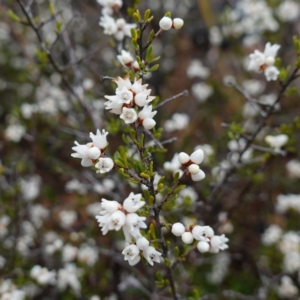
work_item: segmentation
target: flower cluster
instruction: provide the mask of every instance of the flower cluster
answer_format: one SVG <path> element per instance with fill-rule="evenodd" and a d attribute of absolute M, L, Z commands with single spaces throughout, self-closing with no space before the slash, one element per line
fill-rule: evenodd
<path fill-rule="evenodd" d="M 71 154 L 72 157 L 79 158 L 81 159 L 81 165 L 84 167 L 89 167 L 93 165 L 98 168 L 97 173 L 104 173 L 108 172 L 113 168 L 114 164 L 113 160 L 110 158 L 105 156 L 104 152 L 108 144 L 106 137 L 109 134 L 104 129 L 100 132 L 98 128 L 96 135 L 90 132 L 90 137 L 92 140 L 92 142 L 82 145 L 75 141 L 76 146 L 71 149 L 76 152 Z"/>
<path fill-rule="evenodd" d="M 279 70 L 274 66 L 275 62 L 275 58 L 280 47 L 280 45 L 276 44 L 272 45 L 268 42 L 265 46 L 264 52 L 258 51 L 260 50 L 255 50 L 254 53 L 253 53 L 249 55 L 250 59 L 248 69 L 254 71 L 258 73 L 263 72 L 266 77 L 267 81 L 273 80 L 277 80 L 279 74 Z"/>
<path fill-rule="evenodd" d="M 202 253 L 209 252 L 213 253 L 217 253 L 221 250 L 224 250 L 228 248 L 227 242 L 229 241 L 224 234 L 220 236 L 214 234 L 214 230 L 209 226 L 198 226 L 200 225 L 192 226 L 188 227 L 190 228 L 185 228 L 183 224 L 178 222 L 178 223 L 173 224 L 172 229 L 172 233 L 176 236 L 181 236 L 182 240 L 185 244 L 193 244 L 194 239 L 198 241 L 197 245 L 197 249 Z"/>
<path fill-rule="evenodd" d="M 114 81 L 118 86 L 116 90 L 116 95 L 108 96 L 106 94 L 105 98 L 110 100 L 104 103 L 105 107 L 112 113 L 119 115 L 121 119 L 123 119 L 126 124 L 131 124 L 137 121 L 139 125 L 143 127 L 148 130 L 153 128 L 156 123 L 153 119 L 157 112 L 158 111 L 152 111 L 152 105 L 149 105 L 151 101 L 155 100 L 155 96 L 150 96 L 151 90 L 147 88 L 148 84 L 142 85 L 142 79 L 136 80 L 132 83 L 131 82 L 128 76 L 124 78 L 119 77 Z M 143 107 L 143 110 L 137 111 L 137 107 Z"/>
<path fill-rule="evenodd" d="M 185 167 L 186 167 L 186 171 L 191 177 L 193 181 L 200 181 L 204 179 L 205 177 L 205 173 L 200 169 L 198 165 L 203 161 L 204 157 L 204 153 L 202 149 L 198 149 L 191 154 L 191 156 L 184 152 L 179 153 L 178 157 L 179 163 Z"/>
<path fill-rule="evenodd" d="M 145 222 L 146 218 L 139 216 L 136 212 L 145 205 L 145 202 L 140 200 L 142 199 L 141 194 L 134 194 L 132 191 L 124 201 L 122 205 L 116 201 L 103 199 L 100 206 L 100 215 L 95 216 L 101 228 L 101 230 L 104 235 L 110 230 L 114 230 L 118 231 L 122 228 L 126 240 L 129 244 L 124 249 L 122 253 L 124 255 L 124 259 L 132 266 L 136 264 L 140 261 L 140 250 L 151 266 L 155 262 L 159 263 L 161 254 L 152 247 L 147 239 L 142 236 L 140 229 L 148 227 Z M 132 238 L 136 241 L 133 245 Z"/>

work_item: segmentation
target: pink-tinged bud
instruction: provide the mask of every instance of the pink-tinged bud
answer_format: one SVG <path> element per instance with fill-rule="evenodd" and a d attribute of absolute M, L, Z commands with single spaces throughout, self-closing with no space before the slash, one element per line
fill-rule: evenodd
<path fill-rule="evenodd" d="M 190 244 L 192 243 L 194 239 L 192 233 L 190 232 L 184 232 L 181 237 L 182 237 L 182 241 L 186 244 Z"/>
<path fill-rule="evenodd" d="M 174 18 L 173 21 L 172 27 L 177 30 L 178 30 L 184 25 L 184 21 L 180 18 Z"/>
<path fill-rule="evenodd" d="M 190 156 L 184 152 L 181 152 L 180 154 L 179 152 L 178 159 L 180 163 L 181 164 L 183 165 L 188 163 L 190 160 Z"/>
<path fill-rule="evenodd" d="M 171 18 L 165 16 L 160 20 L 159 25 L 162 30 L 169 30 L 172 26 L 172 22 Z"/>
<path fill-rule="evenodd" d="M 88 150 L 88 154 L 89 158 L 93 159 L 94 160 L 99 158 L 101 153 L 100 149 L 96 147 L 93 147 Z"/>
<path fill-rule="evenodd" d="M 200 181 L 204 179 L 205 178 L 205 174 L 200 168 L 198 173 L 194 175 L 195 174 L 191 174 L 191 177 L 193 181 Z"/>
<path fill-rule="evenodd" d="M 194 164 L 199 164 L 203 161 L 204 157 L 204 153 L 202 149 L 199 149 L 197 150 L 192 153 L 190 159 L 191 157 L 192 162 L 196 163 Z"/>
<path fill-rule="evenodd" d="M 196 175 L 199 171 L 199 166 L 195 164 L 191 164 L 188 168 L 188 170 L 192 175 Z"/>
<path fill-rule="evenodd" d="M 199 252 L 203 253 L 208 252 L 210 247 L 208 243 L 205 241 L 200 241 L 197 245 L 197 250 L 198 248 Z"/>
<path fill-rule="evenodd" d="M 185 228 L 183 224 L 178 222 L 178 223 L 173 224 L 171 232 L 176 236 L 180 236 L 185 232 Z"/>

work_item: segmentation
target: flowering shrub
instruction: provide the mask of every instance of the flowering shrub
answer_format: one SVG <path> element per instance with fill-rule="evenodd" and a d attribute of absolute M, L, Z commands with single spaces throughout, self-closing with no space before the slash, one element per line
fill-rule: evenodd
<path fill-rule="evenodd" d="M 0 65 L 5 72 L 0 77 L 0 92 L 3 100 L 0 106 L 1 128 L 0 194 L 1 198 L 0 223 L 0 299 L 267 299 L 298 299 L 300 292 L 300 232 L 299 223 L 300 199 L 298 184 L 300 176 L 299 135 L 300 124 L 299 113 L 300 38 L 296 31 L 299 26 L 300 4 L 292 0 L 273 1 L 241 0 L 216 3 L 208 1 L 144 1 L 98 0 L 94 2 L 59 1 L 55 2 L 18 0 L 14 3 L 1 4 L 0 39 Z"/>

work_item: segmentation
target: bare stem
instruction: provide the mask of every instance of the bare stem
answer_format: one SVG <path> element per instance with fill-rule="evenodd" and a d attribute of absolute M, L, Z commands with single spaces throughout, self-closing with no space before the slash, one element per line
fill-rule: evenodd
<path fill-rule="evenodd" d="M 162 102 L 155 106 L 153 109 L 154 110 L 166 104 L 167 103 L 176 99 L 183 96 L 185 97 L 189 95 L 187 94 L 189 94 L 187 90 L 184 90 L 184 91 L 171 97 L 166 99 Z"/>

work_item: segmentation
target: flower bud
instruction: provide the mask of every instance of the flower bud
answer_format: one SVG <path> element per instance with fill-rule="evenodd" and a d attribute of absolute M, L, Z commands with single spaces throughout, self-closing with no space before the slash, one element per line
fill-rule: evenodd
<path fill-rule="evenodd" d="M 203 253 L 208 252 L 210 247 L 208 243 L 205 241 L 200 241 L 197 245 L 197 250 L 198 248 L 199 252 Z"/>
<path fill-rule="evenodd" d="M 142 251 L 147 249 L 148 248 L 150 243 L 149 242 L 145 237 L 139 237 L 141 238 L 137 239 L 136 244 L 141 251 L 142 249 Z"/>
<path fill-rule="evenodd" d="M 205 174 L 200 168 L 199 171 L 197 174 L 191 174 L 191 177 L 193 181 L 200 181 L 204 179 L 205 178 Z"/>
<path fill-rule="evenodd" d="M 188 170 L 191 174 L 196 175 L 199 171 L 199 166 L 195 164 L 191 164 L 188 168 Z"/>
<path fill-rule="evenodd" d="M 101 153 L 100 149 L 96 147 L 93 147 L 88 150 L 88 154 L 89 158 L 94 159 L 98 159 Z"/>
<path fill-rule="evenodd" d="M 190 159 L 191 157 L 192 162 L 196 163 L 194 164 L 199 164 L 203 161 L 204 157 L 204 153 L 202 149 L 199 149 L 197 150 L 192 153 Z"/>
<path fill-rule="evenodd" d="M 160 20 L 159 25 L 162 30 L 169 30 L 172 26 L 172 22 L 171 18 L 165 16 Z"/>
<path fill-rule="evenodd" d="M 149 130 L 153 128 L 156 124 L 156 123 L 153 119 L 149 118 L 147 118 L 143 120 L 142 125 L 145 129 Z"/>
<path fill-rule="evenodd" d="M 181 237 L 183 242 L 186 244 L 190 244 L 192 243 L 194 239 L 192 233 L 190 232 L 184 232 Z"/>
<path fill-rule="evenodd" d="M 118 210 L 120 204 L 116 201 L 110 201 L 103 198 L 101 204 L 101 208 L 104 210 L 109 214 L 111 214 Z"/>
<path fill-rule="evenodd" d="M 181 152 L 180 154 L 179 152 L 178 159 L 180 163 L 181 164 L 183 165 L 189 162 L 190 160 L 190 159 L 189 155 L 184 152 Z"/>
<path fill-rule="evenodd" d="M 177 30 L 181 28 L 183 26 L 184 22 L 181 18 L 174 18 L 173 21 L 173 25 L 172 23 L 173 28 Z"/>
<path fill-rule="evenodd" d="M 185 228 L 183 224 L 178 222 L 178 223 L 173 224 L 171 232 L 176 236 L 180 236 L 185 232 Z"/>

